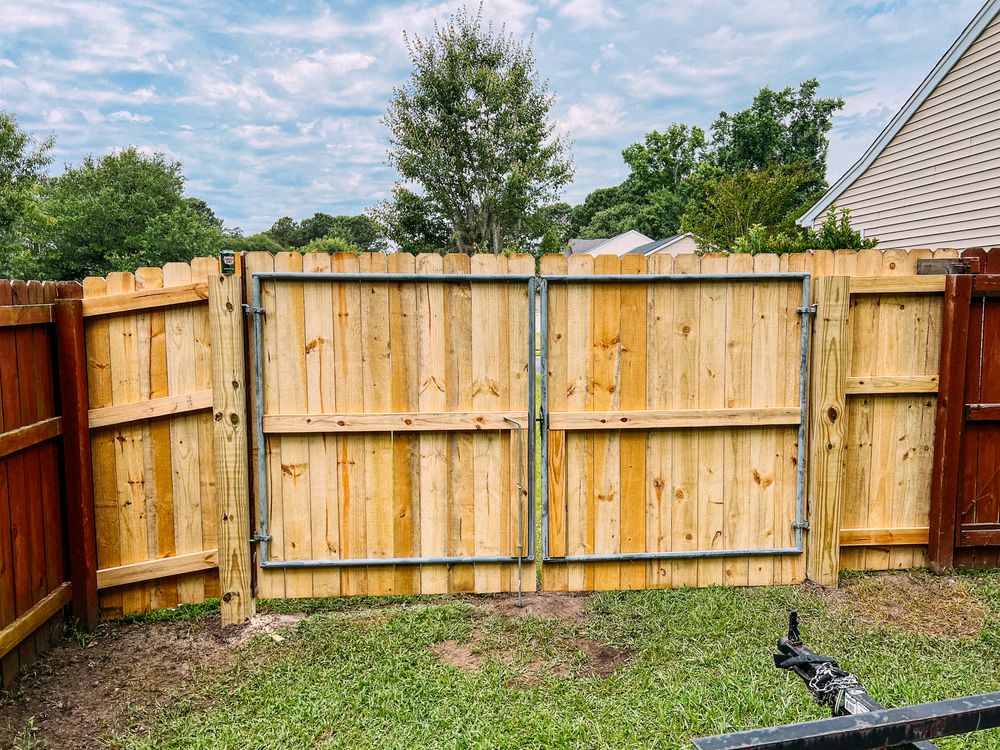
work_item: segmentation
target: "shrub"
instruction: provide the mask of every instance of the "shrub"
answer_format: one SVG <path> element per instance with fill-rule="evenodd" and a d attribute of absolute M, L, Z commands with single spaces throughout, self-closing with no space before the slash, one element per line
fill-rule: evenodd
<path fill-rule="evenodd" d="M 301 253 L 325 253 L 329 254 L 343 252 L 351 253 L 360 255 L 363 251 L 356 245 L 340 237 L 333 236 L 315 239 L 299 249 Z"/>

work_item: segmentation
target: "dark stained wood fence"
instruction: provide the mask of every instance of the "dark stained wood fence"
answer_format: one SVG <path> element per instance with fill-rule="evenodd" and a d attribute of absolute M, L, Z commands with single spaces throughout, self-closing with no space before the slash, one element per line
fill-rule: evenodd
<path fill-rule="evenodd" d="M 940 385 L 931 506 L 930 555 L 932 567 L 939 570 L 950 568 L 1000 568 L 1000 247 L 988 251 L 970 250 L 963 252 L 963 257 L 978 258 L 980 273 L 949 277 L 946 285 Z"/>
<path fill-rule="evenodd" d="M 80 286 L 0 281 L 0 678 L 8 685 L 21 667 L 30 664 L 58 631 L 65 608 L 78 593 L 74 613 L 87 627 L 95 624 L 96 588 L 91 598 L 87 567 L 86 512 L 80 512 L 93 502 L 88 487 L 81 486 L 80 477 L 66 478 L 65 468 L 80 463 L 63 459 L 90 449 L 79 442 L 78 419 L 62 417 L 62 404 L 74 405 L 74 374 L 85 372 L 82 346 L 72 347 L 72 330 L 58 331 L 56 319 L 62 320 L 64 329 L 82 328 L 82 318 L 72 312 L 79 309 Z M 68 529 L 75 529 L 74 544 L 70 546 Z M 77 561 L 72 574 L 69 562 L 71 556 Z M 68 299 L 57 302 L 59 292 Z M 62 371 L 57 366 L 57 351 Z"/>

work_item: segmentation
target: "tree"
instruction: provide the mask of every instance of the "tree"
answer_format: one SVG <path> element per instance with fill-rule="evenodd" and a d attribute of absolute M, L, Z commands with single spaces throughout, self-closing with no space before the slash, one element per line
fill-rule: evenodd
<path fill-rule="evenodd" d="M 340 215 L 334 216 L 319 212 L 301 222 L 302 237 L 308 242 L 317 239 L 332 237 L 341 238 L 364 252 L 382 252 L 387 249 L 387 245 L 376 224 L 371 218 L 365 215 Z"/>
<path fill-rule="evenodd" d="M 44 224 L 44 218 L 39 211 L 37 196 L 42 182 L 45 178 L 45 169 L 52 161 L 51 150 L 55 142 L 51 136 L 38 141 L 20 127 L 14 115 L 0 110 L 0 277 L 20 277 L 29 275 L 30 247 L 25 235 L 30 225 Z"/>
<path fill-rule="evenodd" d="M 482 250 L 501 252 L 534 210 L 553 201 L 572 175 L 566 140 L 556 134 L 548 118 L 553 102 L 546 83 L 538 78 L 532 51 L 502 29 L 495 33 L 492 26 L 482 27 L 481 10 L 473 17 L 462 9 L 428 38 L 405 37 L 413 69 L 407 84 L 395 89 L 384 121 L 390 132 L 389 160 L 404 180 L 417 186 L 420 204 L 407 197 L 403 215 L 422 204 L 432 219 L 445 221 L 455 244 L 463 252 Z M 383 222 L 401 213 L 386 207 Z"/>
<path fill-rule="evenodd" d="M 705 132 L 697 126 L 691 127 L 681 124 L 672 124 L 663 132 L 654 130 L 646 134 L 643 143 L 632 144 L 622 151 L 623 159 L 630 169 L 630 174 L 626 182 L 626 191 L 630 186 L 633 193 L 648 195 L 664 189 L 676 191 L 704 158 L 706 146 Z"/>
<path fill-rule="evenodd" d="M 695 233 L 704 248 L 732 249 L 739 238 L 747 234 L 752 226 L 761 225 L 769 232 L 782 231 L 791 235 L 799 234 L 794 224 L 797 195 L 803 184 L 811 179 L 811 175 L 801 170 L 781 165 L 774 165 L 758 171 L 750 170 L 735 174 L 718 174 L 705 177 L 696 197 L 690 201 L 682 218 L 682 230 Z M 711 170 L 705 169 L 702 174 L 711 174 Z"/>
<path fill-rule="evenodd" d="M 372 210 L 370 217 L 379 229 L 380 234 L 386 237 L 397 246 L 400 251 L 416 254 L 428 252 L 443 252 L 455 246 L 452 229 L 447 220 L 438 210 L 437 206 L 427 198 L 408 190 L 397 184 L 393 189 L 393 198 L 381 204 Z"/>
<path fill-rule="evenodd" d="M 766 86 L 760 89 L 750 107 L 732 115 L 722 111 L 712 126 L 712 157 L 715 163 L 729 174 L 736 174 L 747 170 L 760 171 L 776 164 L 796 167 L 809 176 L 798 189 L 799 204 L 819 196 L 826 188 L 825 176 L 828 147 L 827 133 L 831 130 L 833 115 L 845 106 L 842 98 L 816 98 L 819 80 L 812 78 L 800 84 L 797 90 L 789 86 L 777 92 Z"/>
<path fill-rule="evenodd" d="M 339 236 L 329 236 L 315 239 L 314 239 L 301 248 L 302 253 L 325 253 L 329 254 L 343 252 L 358 254 L 364 252 L 360 247 Z"/>
<path fill-rule="evenodd" d="M 295 220 L 288 216 L 284 216 L 275 222 L 270 229 L 264 233 L 268 235 L 284 248 L 297 248 L 303 246 L 307 241 L 300 226 Z"/>
<path fill-rule="evenodd" d="M 79 167 L 68 167 L 62 175 L 45 183 L 40 195 L 40 209 L 48 219 L 45 225 L 37 228 L 31 252 L 31 260 L 40 278 L 76 279 L 89 275 L 104 275 L 114 270 L 130 271 L 142 266 L 160 266 L 169 261 L 189 261 L 193 256 L 217 254 L 222 237 L 219 226 L 183 197 L 184 179 L 179 162 L 167 162 L 162 154 L 146 155 L 131 147 L 98 159 L 88 156 Z"/>
<path fill-rule="evenodd" d="M 236 252 L 243 252 L 264 251 L 273 253 L 282 252 L 287 249 L 281 245 L 269 235 L 265 233 L 258 233 L 247 237 L 239 236 L 227 236 L 222 239 L 221 247 Z"/>

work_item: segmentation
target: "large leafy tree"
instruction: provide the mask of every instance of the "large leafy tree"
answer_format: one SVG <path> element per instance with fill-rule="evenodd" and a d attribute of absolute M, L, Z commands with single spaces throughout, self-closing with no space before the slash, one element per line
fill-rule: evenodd
<path fill-rule="evenodd" d="M 734 174 L 704 169 L 704 181 L 697 197 L 690 201 L 682 219 L 682 229 L 694 233 L 705 248 L 732 249 L 739 238 L 746 234 L 752 226 L 759 225 L 770 231 L 795 234 L 794 218 L 796 214 L 797 194 L 810 175 L 800 169 L 777 164 L 758 170 L 748 170 Z"/>
<path fill-rule="evenodd" d="M 746 171 L 760 171 L 776 164 L 796 167 L 807 176 L 798 190 L 800 203 L 818 197 L 826 188 L 825 176 L 828 147 L 827 133 L 831 130 L 833 115 L 845 105 L 842 98 L 817 98 L 819 81 L 813 78 L 805 81 L 796 89 L 789 87 L 776 91 L 766 86 L 759 91 L 750 107 L 732 115 L 722 111 L 712 127 L 713 161 L 728 173 L 734 174 Z"/>
<path fill-rule="evenodd" d="M 43 218 L 40 214 L 37 199 L 38 192 L 45 175 L 45 169 L 52 161 L 51 151 L 54 140 L 50 137 L 39 141 L 22 129 L 13 114 L 0 111 L 0 277 L 29 275 L 27 266 L 30 251 L 29 242 L 25 235 L 29 226 L 43 223 Z"/>
<path fill-rule="evenodd" d="M 582 237 L 607 237 L 633 228 L 657 239 L 681 230 L 699 233 L 706 247 L 727 248 L 756 224 L 755 237 L 784 233 L 792 244 L 803 234 L 791 222 L 826 189 L 825 175 L 828 141 L 833 115 L 844 105 L 841 98 L 818 98 L 818 81 L 809 78 L 796 89 L 790 87 L 777 91 L 765 86 L 755 96 L 751 106 L 734 114 L 722 112 L 713 124 L 710 138 L 699 128 L 675 124 L 662 131 L 649 132 L 643 142 L 631 145 L 622 152 L 630 174 L 620 185 L 596 190 L 573 210 L 573 233 Z"/>
<path fill-rule="evenodd" d="M 206 213 L 206 206 L 190 202 L 183 195 L 184 179 L 179 162 L 168 162 L 162 154 L 147 155 L 131 147 L 98 159 L 87 157 L 79 167 L 68 167 L 62 175 L 46 182 L 41 192 L 40 207 L 47 221 L 36 229 L 30 260 L 38 277 L 71 279 L 146 266 L 159 266 L 171 261 L 188 261 L 195 256 L 217 253 L 223 236 L 218 222 Z"/>
<path fill-rule="evenodd" d="M 303 239 L 308 243 L 321 239 L 338 238 L 363 251 L 370 252 L 385 251 L 387 245 L 374 221 L 366 215 L 332 215 L 317 211 L 312 217 L 302 220 L 300 227 Z"/>
<path fill-rule="evenodd" d="M 482 25 L 481 12 L 472 17 L 463 9 L 427 38 L 406 37 L 412 68 L 409 80 L 394 92 L 384 120 L 390 131 L 389 161 L 415 190 L 399 185 L 393 200 L 377 212 L 389 236 L 436 238 L 438 221 L 443 221 L 451 234 L 446 243 L 465 252 L 485 251 L 500 252 L 521 238 L 526 217 L 553 201 L 572 175 L 566 140 L 556 134 L 548 117 L 553 103 L 547 84 L 539 78 L 531 50 L 505 31 Z M 426 226 L 415 233 L 413 210 L 423 208 L 427 213 Z M 407 221 L 408 227 L 393 226 L 398 221 Z M 392 204 L 402 198 L 403 206 Z"/>

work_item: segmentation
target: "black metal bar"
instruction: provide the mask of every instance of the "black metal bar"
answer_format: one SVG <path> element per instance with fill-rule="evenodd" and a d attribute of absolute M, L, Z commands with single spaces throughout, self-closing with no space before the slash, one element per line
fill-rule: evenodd
<path fill-rule="evenodd" d="M 718 736 L 696 739 L 693 744 L 700 750 L 842 750 L 847 747 L 856 750 L 873 750 L 896 747 L 921 741 L 1000 727 L 1000 692 L 985 694 L 891 709 L 884 709 L 852 715 Z"/>

